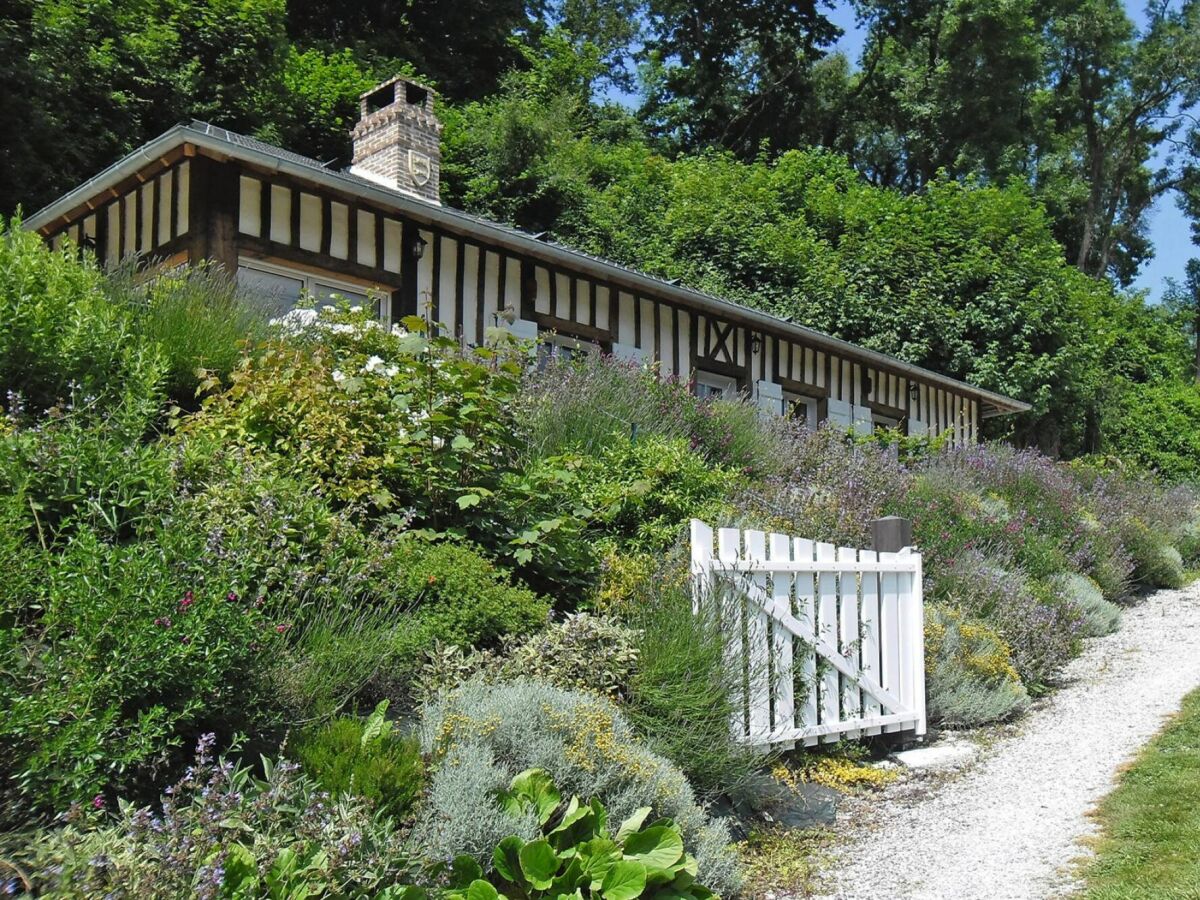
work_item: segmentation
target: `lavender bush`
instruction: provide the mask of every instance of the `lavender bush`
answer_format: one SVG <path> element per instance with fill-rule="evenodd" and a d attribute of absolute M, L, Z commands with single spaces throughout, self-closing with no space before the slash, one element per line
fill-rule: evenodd
<path fill-rule="evenodd" d="M 18 889 L 66 898 L 216 897 L 232 895 L 231 888 L 276 880 L 279 896 L 366 897 L 405 879 L 410 870 L 401 835 L 389 821 L 376 817 L 367 803 L 348 796 L 334 801 L 288 761 L 263 761 L 265 776 L 259 779 L 247 766 L 212 756 L 215 737 L 209 733 L 198 741 L 194 763 L 154 807 L 121 803 L 114 817 L 105 814 L 102 797 L 87 806 L 73 805 L 62 828 L 40 832 L 15 854 L 14 881 Z M 259 896 L 258 890 L 237 896 Z"/>
<path fill-rule="evenodd" d="M 759 475 L 776 471 L 787 445 L 787 424 L 765 420 L 754 405 L 739 399 L 703 401 L 693 395 L 687 383 L 674 378 L 661 378 L 645 366 L 600 355 L 589 355 L 582 358 L 550 360 L 542 369 L 527 374 L 518 403 L 526 455 L 532 459 L 556 456 L 569 451 L 597 456 L 642 434 L 685 440 L 710 462 L 726 465 Z"/>
<path fill-rule="evenodd" d="M 927 597 L 991 626 L 1006 643 L 1022 681 L 1034 694 L 1047 688 L 1077 651 L 1082 637 L 1111 627 L 1114 610 L 1106 600 L 1125 598 L 1136 585 L 1170 586 L 1182 579 L 1181 558 L 1171 545 L 1177 541 L 1190 552 L 1200 552 L 1200 543 L 1187 539 L 1198 508 L 1194 492 L 1164 488 L 1143 477 L 1059 463 L 1032 451 L 1000 445 L 983 445 L 915 454 L 877 440 L 855 441 L 838 428 L 826 425 L 813 434 L 798 432 L 789 437 L 788 469 L 751 484 L 737 501 L 749 524 L 849 546 L 868 546 L 870 520 L 893 513 L 913 519 L 915 542 L 924 554 Z M 1103 597 L 1092 603 L 1081 603 L 1073 587 L 1082 581 L 1097 585 Z"/>
<path fill-rule="evenodd" d="M 783 471 L 765 478 L 742 493 L 735 503 L 750 519 L 770 529 L 850 546 L 868 546 L 870 539 L 870 521 L 884 514 L 894 498 L 909 493 L 912 478 L 893 449 L 870 444 L 856 444 L 838 427 L 826 424 L 812 432 L 793 430 L 783 459 L 788 466 Z"/>

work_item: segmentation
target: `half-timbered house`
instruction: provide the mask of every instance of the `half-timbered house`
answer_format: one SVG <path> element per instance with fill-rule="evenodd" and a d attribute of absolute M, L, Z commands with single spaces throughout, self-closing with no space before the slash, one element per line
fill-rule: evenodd
<path fill-rule="evenodd" d="M 981 419 L 1028 409 L 1019 401 L 857 346 L 789 321 L 660 279 L 440 204 L 440 131 L 431 90 L 398 77 L 363 96 L 354 133 L 354 163 L 345 171 L 200 121 L 176 126 L 30 217 L 25 224 L 56 245 L 65 240 L 94 251 L 107 265 L 135 256 L 169 265 L 207 260 L 224 267 L 246 288 L 267 295 L 283 310 L 308 293 L 320 302 L 336 294 L 358 301 L 379 297 L 378 314 L 385 322 L 422 314 L 469 345 L 483 343 L 488 328 L 501 327 L 538 342 L 543 353 L 604 352 L 656 366 L 662 374 L 689 380 L 703 395 L 745 391 L 765 409 L 801 416 L 812 424 L 828 418 L 866 432 L 878 425 L 899 427 L 911 434 L 948 432 L 954 444 L 978 440 Z"/>

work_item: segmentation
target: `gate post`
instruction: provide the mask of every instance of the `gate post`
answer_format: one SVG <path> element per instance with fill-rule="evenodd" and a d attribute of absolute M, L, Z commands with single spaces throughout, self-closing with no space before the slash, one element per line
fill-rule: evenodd
<path fill-rule="evenodd" d="M 870 523 L 872 538 L 872 549 L 881 552 L 897 552 L 912 545 L 912 522 L 908 519 L 896 516 L 889 516 L 874 520 Z"/>
<path fill-rule="evenodd" d="M 901 746 L 913 740 L 923 741 L 927 730 L 926 717 L 924 660 L 923 574 L 921 556 L 912 548 L 912 520 L 897 516 L 888 516 L 870 521 L 873 549 L 880 553 L 894 553 L 915 558 L 915 568 L 900 616 L 903 632 L 909 637 L 903 649 L 900 692 L 904 700 L 912 705 L 919 717 L 914 731 L 884 733 L 884 741 L 894 746 Z"/>

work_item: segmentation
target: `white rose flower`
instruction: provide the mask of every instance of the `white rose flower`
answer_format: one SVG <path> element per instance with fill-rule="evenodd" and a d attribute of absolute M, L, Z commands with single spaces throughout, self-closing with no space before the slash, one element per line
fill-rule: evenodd
<path fill-rule="evenodd" d="M 282 316 L 270 319 L 269 324 L 280 327 L 286 334 L 295 335 L 314 324 L 317 319 L 317 311 L 313 309 L 296 308 L 288 311 Z"/>
<path fill-rule="evenodd" d="M 385 371 L 384 360 L 380 357 L 376 355 L 372 355 L 363 366 L 363 371 L 369 373 L 376 374 L 380 374 Z"/>
<path fill-rule="evenodd" d="M 339 370 L 334 369 L 332 373 L 332 377 L 335 383 L 339 384 L 346 380 L 347 376 Z"/>

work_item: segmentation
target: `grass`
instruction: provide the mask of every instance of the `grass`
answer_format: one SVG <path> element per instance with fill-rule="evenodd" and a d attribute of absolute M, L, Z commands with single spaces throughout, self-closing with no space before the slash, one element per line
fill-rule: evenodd
<path fill-rule="evenodd" d="M 1157 898 L 1200 898 L 1200 689 L 1186 697 L 1180 712 L 1157 738 L 1147 745 L 1121 777 L 1117 788 L 1104 800 L 1096 814 L 1104 832 L 1096 847 L 1097 859 L 1085 868 L 1086 890 L 1083 896 L 1092 900 L 1153 900 Z"/>

